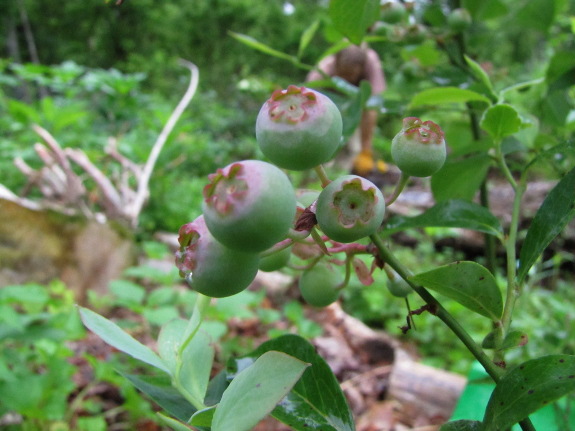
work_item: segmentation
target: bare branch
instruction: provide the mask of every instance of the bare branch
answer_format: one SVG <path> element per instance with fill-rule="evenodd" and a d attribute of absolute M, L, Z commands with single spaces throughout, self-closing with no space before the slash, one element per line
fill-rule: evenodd
<path fill-rule="evenodd" d="M 151 151 L 138 184 L 136 197 L 126 209 L 125 213 L 132 222 L 134 226 L 137 224 L 137 219 L 140 212 L 149 193 L 148 186 L 153 169 L 160 153 L 169 135 L 172 131 L 176 123 L 195 94 L 199 80 L 199 69 L 192 63 L 184 60 L 180 60 L 181 64 L 189 69 L 191 73 L 191 77 L 189 87 L 171 115 L 155 143 Z"/>
<path fill-rule="evenodd" d="M 125 205 L 113 184 L 111 182 L 88 158 L 84 152 L 78 149 L 65 148 L 65 152 L 66 156 L 80 166 L 95 182 L 102 193 L 103 202 L 102 203 L 106 210 L 106 214 L 110 217 L 124 214 L 123 206 Z"/>

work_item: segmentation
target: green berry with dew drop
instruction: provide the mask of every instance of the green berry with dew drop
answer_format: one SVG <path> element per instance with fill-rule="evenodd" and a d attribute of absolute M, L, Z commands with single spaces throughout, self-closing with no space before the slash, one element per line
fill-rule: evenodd
<path fill-rule="evenodd" d="M 339 297 L 340 291 L 339 287 L 343 277 L 339 272 L 337 267 L 319 262 L 311 268 L 304 271 L 300 277 L 298 285 L 303 298 L 308 304 L 317 307 L 324 307 L 329 305 L 336 301 Z"/>
<path fill-rule="evenodd" d="M 318 198 L 316 206 L 316 219 L 321 230 L 332 240 L 344 243 L 352 242 L 375 233 L 382 224 L 385 213 L 385 201 L 380 189 L 367 179 L 354 175 L 347 175 L 334 180 L 325 187 Z"/>
<path fill-rule="evenodd" d="M 193 221 L 181 227 L 179 231 L 179 239 L 180 248 L 176 253 L 176 265 L 180 271 L 180 275 L 185 278 L 191 288 L 204 295 L 217 298 L 230 296 L 245 290 L 254 279 L 257 273 L 259 261 L 259 255 L 255 253 L 249 253 L 231 249 L 218 242 L 210 233 L 207 227 L 203 216 L 200 216 Z"/>
<path fill-rule="evenodd" d="M 266 157 L 279 167 L 292 170 L 303 170 L 315 167 L 332 159 L 340 144 L 342 136 L 342 117 L 336 105 L 326 96 L 316 91 L 303 87 L 292 86 L 286 89 L 276 91 L 263 105 L 258 115 L 256 123 L 256 137 L 260 148 Z"/>
<path fill-rule="evenodd" d="M 443 132 L 439 126 L 431 121 L 422 122 L 419 118 L 413 117 L 408 117 L 403 120 L 403 128 L 392 140 L 391 154 L 394 162 L 404 175 L 416 177 L 425 177 L 430 176 L 439 170 L 443 165 L 446 159 L 446 145 Z"/>
<path fill-rule="evenodd" d="M 259 268 L 261 271 L 268 272 L 276 271 L 285 267 L 288 263 L 291 256 L 292 246 L 285 248 L 281 250 L 269 255 L 260 257 Z"/>
<path fill-rule="evenodd" d="M 289 229 L 293 224 L 296 208 L 295 192 L 289 179 L 283 171 L 270 163 L 254 160 L 248 160 L 233 163 L 209 176 L 210 182 L 204 189 L 203 213 L 208 227 L 212 235 L 223 244 L 231 248 L 244 251 L 257 252 L 264 251 L 285 238 Z"/>

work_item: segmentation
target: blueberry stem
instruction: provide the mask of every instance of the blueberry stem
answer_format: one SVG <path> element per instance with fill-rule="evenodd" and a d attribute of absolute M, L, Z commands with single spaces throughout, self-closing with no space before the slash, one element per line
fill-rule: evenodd
<path fill-rule="evenodd" d="M 318 176 L 321 182 L 322 188 L 325 188 L 331 181 L 328 177 L 323 165 L 319 164 L 321 165 L 316 166 L 314 169 Z"/>
<path fill-rule="evenodd" d="M 407 184 L 409 180 L 410 176 L 402 172 L 398 183 L 397 184 L 392 196 L 388 199 L 386 201 L 386 206 L 388 206 L 392 204 L 399 196 Z"/>

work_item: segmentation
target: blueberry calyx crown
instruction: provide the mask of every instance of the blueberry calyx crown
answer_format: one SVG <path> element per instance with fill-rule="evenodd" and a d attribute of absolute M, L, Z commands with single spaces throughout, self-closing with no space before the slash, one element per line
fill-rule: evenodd
<path fill-rule="evenodd" d="M 215 173 L 208 176 L 209 182 L 204 188 L 203 192 L 206 203 L 215 209 L 215 211 L 222 215 L 228 214 L 234 210 L 235 205 L 243 200 L 247 194 L 248 186 L 244 178 L 244 166 L 239 163 L 231 164 L 227 172 L 223 169 L 218 169 Z"/>
<path fill-rule="evenodd" d="M 277 122 L 281 122 L 289 124 L 296 124 L 305 121 L 309 116 L 308 110 L 317 104 L 317 96 L 311 91 L 304 87 L 298 87 L 290 84 L 287 89 L 281 90 L 276 90 L 271 96 L 267 103 L 269 104 L 269 115 L 272 121 Z"/>
<path fill-rule="evenodd" d="M 415 140 L 423 144 L 432 144 L 441 145 L 444 141 L 444 133 L 440 127 L 436 123 L 429 121 L 422 122 L 418 117 L 408 117 L 403 119 L 403 133 L 405 137 L 411 140 Z"/>

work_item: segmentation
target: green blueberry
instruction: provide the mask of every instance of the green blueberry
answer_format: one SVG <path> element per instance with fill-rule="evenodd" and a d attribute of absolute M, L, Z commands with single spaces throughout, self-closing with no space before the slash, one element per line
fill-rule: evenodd
<path fill-rule="evenodd" d="M 203 216 L 200 216 L 193 221 L 181 227 L 179 231 L 179 239 L 180 248 L 176 253 L 176 265 L 180 271 L 180 275 L 185 278 L 191 288 L 204 295 L 218 298 L 230 296 L 240 292 L 249 286 L 257 274 L 259 259 L 258 254 L 239 251 L 228 248 L 217 241 L 210 233 L 207 227 Z"/>
<path fill-rule="evenodd" d="M 303 298 L 308 304 L 317 307 L 324 307 L 333 303 L 338 299 L 340 290 L 338 289 L 339 285 L 343 278 L 335 267 L 319 262 L 311 268 L 304 271 L 299 280 L 299 288 Z"/>
<path fill-rule="evenodd" d="M 471 16 L 468 10 L 464 8 L 457 8 L 450 13 L 447 18 L 447 23 L 450 30 L 455 33 L 460 33 L 464 31 L 469 28 L 472 22 Z"/>
<path fill-rule="evenodd" d="M 396 1 L 389 1 L 381 5 L 381 12 L 380 19 L 384 22 L 390 24 L 396 24 L 400 22 L 405 18 L 407 14 L 407 10 L 403 4 Z"/>
<path fill-rule="evenodd" d="M 443 132 L 438 125 L 430 121 L 422 122 L 419 118 L 413 117 L 408 117 L 403 120 L 403 129 L 392 139 L 391 154 L 394 162 L 405 175 L 417 177 L 425 177 L 430 176 L 439 170 L 444 164 L 446 157 L 446 146 Z"/>
<path fill-rule="evenodd" d="M 387 284 L 386 284 L 389 291 L 393 296 L 400 298 L 404 298 L 414 291 L 413 290 L 406 281 L 398 275 L 393 279 L 388 279 Z"/>
<path fill-rule="evenodd" d="M 314 90 L 291 85 L 287 89 L 274 92 L 261 108 L 256 121 L 256 137 L 261 150 L 273 163 L 282 168 L 293 170 L 303 170 L 315 167 L 330 160 L 340 145 L 342 134 L 342 117 L 336 105 L 326 96 Z"/>
<path fill-rule="evenodd" d="M 233 163 L 209 176 L 210 183 L 203 190 L 204 199 L 202 207 L 206 223 L 212 235 L 220 242 L 228 247 L 243 251 L 260 252 L 265 250 L 284 239 L 293 222 L 296 210 L 295 192 L 289 179 L 283 171 L 270 163 L 254 160 L 248 160 Z"/>
<path fill-rule="evenodd" d="M 292 247 L 288 247 L 279 251 L 264 257 L 260 257 L 259 268 L 261 271 L 268 272 L 276 271 L 286 266 L 290 259 L 291 255 Z"/>
<path fill-rule="evenodd" d="M 345 243 L 352 242 L 375 233 L 382 223 L 385 213 L 385 201 L 380 189 L 367 179 L 354 175 L 348 175 L 339 178 L 329 184 L 323 189 L 318 198 L 316 208 L 316 219 L 321 230 L 332 240 Z"/>

